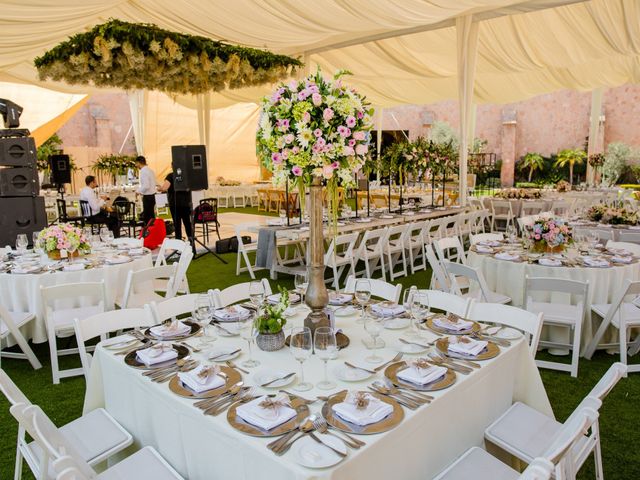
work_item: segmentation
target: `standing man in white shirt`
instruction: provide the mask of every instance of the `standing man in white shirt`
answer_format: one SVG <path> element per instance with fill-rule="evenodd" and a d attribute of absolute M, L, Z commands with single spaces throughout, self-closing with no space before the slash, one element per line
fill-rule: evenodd
<path fill-rule="evenodd" d="M 138 156 L 136 159 L 136 163 L 139 169 L 139 187 L 137 193 L 142 195 L 143 210 L 141 219 L 144 223 L 146 225 L 150 219 L 155 218 L 155 195 L 157 190 L 155 173 L 147 166 L 147 162 L 145 156 Z"/>
<path fill-rule="evenodd" d="M 114 238 L 118 238 L 120 234 L 119 222 L 117 216 L 113 215 L 109 208 L 105 206 L 106 196 L 99 198 L 95 192 L 95 190 L 98 186 L 95 176 L 89 175 L 85 179 L 85 185 L 80 192 L 79 199 L 88 203 L 88 211 L 82 213 L 86 218 L 86 222 L 90 224 L 105 224 L 109 230 L 113 232 Z"/>

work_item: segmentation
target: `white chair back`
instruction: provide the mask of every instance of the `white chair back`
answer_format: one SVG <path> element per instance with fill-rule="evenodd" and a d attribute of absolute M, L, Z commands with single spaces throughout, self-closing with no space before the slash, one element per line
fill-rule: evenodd
<path fill-rule="evenodd" d="M 11 405 L 22 404 L 29 405 L 32 403 L 17 386 L 3 369 L 0 369 L 0 390 L 5 396 Z"/>
<path fill-rule="evenodd" d="M 555 216 L 559 216 L 563 217 L 568 215 L 570 210 L 570 206 L 569 202 L 564 201 L 560 200 L 561 201 L 556 201 L 552 203 L 550 210 Z"/>
<path fill-rule="evenodd" d="M 592 389 L 588 395 L 598 399 L 603 402 L 606 397 L 619 381 L 622 378 L 627 374 L 628 367 L 621 362 L 617 362 L 612 365 L 598 382 Z"/>
<path fill-rule="evenodd" d="M 550 480 L 554 469 L 554 464 L 546 458 L 537 458 L 531 463 L 527 467 L 522 473 L 519 478 L 519 480 Z"/>
<path fill-rule="evenodd" d="M 365 276 L 370 279 L 374 272 L 379 269 L 381 270 L 381 276 L 384 281 L 386 277 L 385 267 L 383 259 L 383 248 L 386 243 L 388 228 L 380 228 L 365 231 L 355 252 L 355 258 L 364 262 L 365 266 Z M 362 272 L 357 273 L 361 274 Z"/>
<path fill-rule="evenodd" d="M 193 312 L 195 310 L 197 298 L 203 294 L 188 294 L 178 296 L 159 302 L 152 302 L 144 307 L 149 310 L 155 324 L 160 323 L 164 321 L 184 314 Z M 211 306 L 215 306 L 215 302 L 212 295 L 206 294 L 204 295 L 209 295 Z"/>
<path fill-rule="evenodd" d="M 470 299 L 454 295 L 450 293 L 438 290 L 419 290 L 419 292 L 427 295 L 430 308 L 434 309 L 442 310 L 448 313 L 452 313 L 463 318 L 467 317 L 471 301 Z"/>
<path fill-rule="evenodd" d="M 216 308 L 220 308 L 249 299 L 249 290 L 250 282 L 247 282 L 239 284 L 233 285 L 222 290 L 213 290 L 212 293 L 214 297 L 214 305 Z M 263 284 L 265 294 L 265 298 L 273 293 L 268 279 L 265 278 L 259 281 Z"/>
<path fill-rule="evenodd" d="M 194 256 L 193 251 L 189 248 L 181 254 L 180 259 L 177 263 L 178 263 L 175 280 L 173 284 L 174 290 L 171 296 L 176 295 L 180 291 L 186 293 L 190 293 L 187 276 L 186 274 L 192 260 Z"/>
<path fill-rule="evenodd" d="M 442 265 L 435 254 L 432 243 L 425 246 L 426 258 L 432 270 L 432 274 L 430 282 L 430 288 L 448 292 L 451 288 L 451 285 L 448 279 L 448 276 Z"/>
<path fill-rule="evenodd" d="M 529 216 L 538 215 L 545 210 L 546 206 L 545 201 L 523 201 L 522 203 L 520 215 L 521 217 L 525 217 Z"/>
<path fill-rule="evenodd" d="M 467 319 L 475 321 L 492 322 L 514 328 L 525 333 L 530 341 L 530 351 L 534 357 L 537 349 L 542 327 L 543 314 L 535 314 L 513 306 L 490 303 L 472 302 Z"/>
<path fill-rule="evenodd" d="M 505 238 L 502 232 L 498 232 L 496 233 L 485 233 L 471 234 L 469 238 L 470 238 L 470 245 L 474 245 L 480 242 L 501 241 Z"/>
<path fill-rule="evenodd" d="M 84 306 L 88 303 L 92 306 L 98 307 L 104 311 L 106 295 L 104 281 L 94 282 L 71 283 L 55 285 L 46 287 L 41 287 L 41 293 L 45 310 L 45 317 L 50 316 L 57 308 L 78 308 Z M 71 323 L 72 318 L 68 319 Z"/>
<path fill-rule="evenodd" d="M 159 279 L 167 279 L 165 298 L 170 298 L 174 296 L 176 288 L 176 283 L 178 267 L 178 263 L 174 263 L 170 265 L 156 266 L 136 271 L 129 271 L 125 285 L 124 292 L 122 299 L 121 308 L 127 308 L 132 297 L 145 291 L 153 291 L 153 281 Z"/>
<path fill-rule="evenodd" d="M 448 275 L 450 287 L 450 292 L 457 295 L 462 295 L 458 282 L 456 281 L 456 277 L 463 277 L 468 279 L 471 286 L 471 282 L 476 282 L 480 289 L 480 293 L 481 301 L 486 302 L 491 302 L 491 293 L 482 274 L 478 269 L 459 263 L 444 260 L 441 263 Z"/>
<path fill-rule="evenodd" d="M 636 231 L 629 231 L 621 230 L 618 232 L 619 240 L 622 242 L 632 243 L 636 244 L 640 244 L 640 232 Z"/>
<path fill-rule="evenodd" d="M 379 279 L 368 279 L 371 287 L 371 293 L 372 297 L 376 297 L 399 304 L 402 288 L 401 284 L 394 285 Z M 344 289 L 345 293 L 354 293 L 357 280 L 355 276 L 349 276 Z"/>
<path fill-rule="evenodd" d="M 466 258 L 464 249 L 458 237 L 446 237 L 434 241 L 435 249 L 436 253 L 441 261 L 447 260 L 454 261 L 458 263 L 466 264 Z"/>
<path fill-rule="evenodd" d="M 167 265 L 167 257 L 170 257 L 172 253 L 177 252 L 181 254 L 188 250 L 191 250 L 190 245 L 186 242 L 182 240 L 169 238 L 165 238 L 162 243 L 158 252 L 154 265 L 157 266 Z"/>

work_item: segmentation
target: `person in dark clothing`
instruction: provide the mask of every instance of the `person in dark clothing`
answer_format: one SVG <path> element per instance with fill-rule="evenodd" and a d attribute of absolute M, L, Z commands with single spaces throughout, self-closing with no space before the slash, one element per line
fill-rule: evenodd
<path fill-rule="evenodd" d="M 160 191 L 166 193 L 169 207 L 175 228 L 175 238 L 182 240 L 182 224 L 184 224 L 185 233 L 188 240 L 192 237 L 191 218 L 191 193 L 186 191 L 175 191 L 173 184 L 173 171 L 165 177 L 164 184 L 160 187 Z"/>
<path fill-rule="evenodd" d="M 117 217 L 114 213 L 112 208 L 107 206 L 105 202 L 109 199 L 106 196 L 98 197 L 94 190 L 99 186 L 95 177 L 89 174 L 85 179 L 86 186 L 80 191 L 80 201 L 87 202 L 85 208 L 89 211 L 84 211 L 82 215 L 86 217 L 87 224 L 105 224 L 110 231 L 113 232 L 114 238 L 120 237 L 120 225 Z"/>

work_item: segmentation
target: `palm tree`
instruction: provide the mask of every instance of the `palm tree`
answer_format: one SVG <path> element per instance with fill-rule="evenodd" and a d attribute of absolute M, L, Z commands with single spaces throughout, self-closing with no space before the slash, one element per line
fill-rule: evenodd
<path fill-rule="evenodd" d="M 520 165 L 520 169 L 523 170 L 529 169 L 528 178 L 528 182 L 531 182 L 533 173 L 536 170 L 544 170 L 544 159 L 540 154 L 536 153 L 528 153 L 523 156 L 522 161 Z"/>
<path fill-rule="evenodd" d="M 569 183 L 573 185 L 573 168 L 575 164 L 579 165 L 583 163 L 587 157 L 586 153 L 584 151 L 576 149 L 564 149 L 558 153 L 557 158 L 555 165 L 557 167 L 563 167 L 569 164 Z"/>

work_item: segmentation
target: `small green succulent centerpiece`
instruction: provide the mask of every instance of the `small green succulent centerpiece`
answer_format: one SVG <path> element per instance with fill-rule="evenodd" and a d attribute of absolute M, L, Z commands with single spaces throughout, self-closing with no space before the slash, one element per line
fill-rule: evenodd
<path fill-rule="evenodd" d="M 278 302 L 273 304 L 267 303 L 264 308 L 261 314 L 256 321 L 256 327 L 258 334 L 256 341 L 259 348 L 264 351 L 275 351 L 281 349 L 285 343 L 285 337 L 283 328 L 286 323 L 286 319 L 283 314 L 289 305 L 289 293 L 285 288 L 279 287 L 280 297 Z"/>

